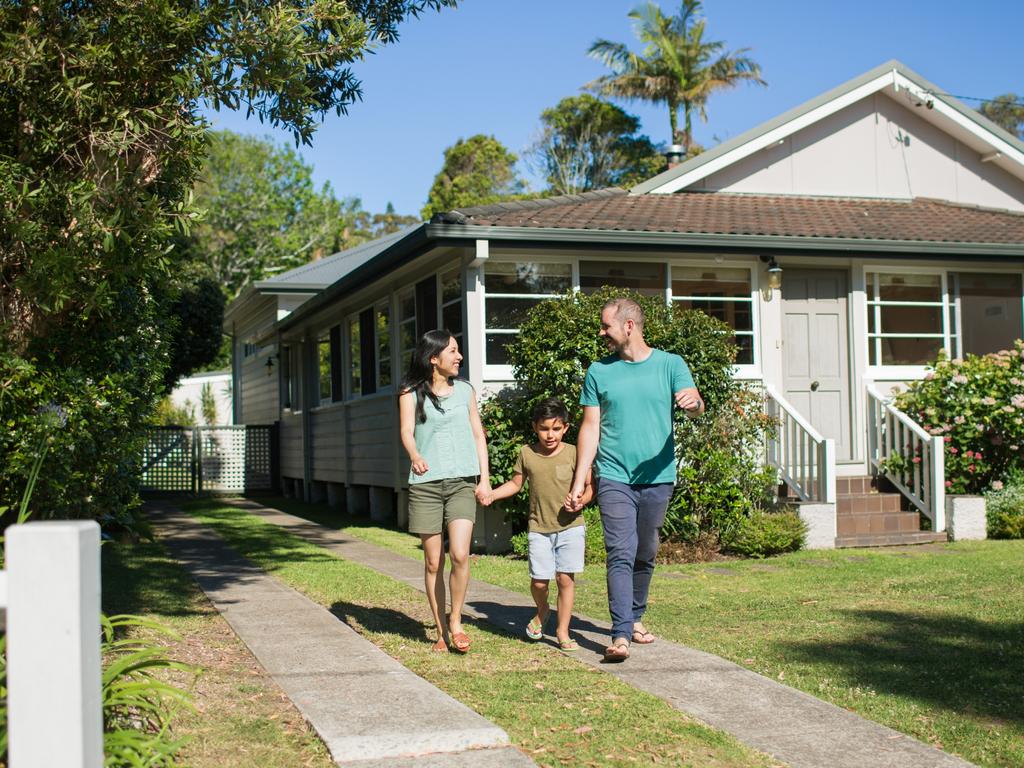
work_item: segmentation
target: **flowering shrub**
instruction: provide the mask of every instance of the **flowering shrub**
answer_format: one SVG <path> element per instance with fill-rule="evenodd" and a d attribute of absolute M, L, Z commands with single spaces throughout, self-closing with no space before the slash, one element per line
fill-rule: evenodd
<path fill-rule="evenodd" d="M 915 382 L 896 398 L 896 406 L 920 423 L 930 434 L 942 436 L 946 447 L 945 460 L 947 492 L 957 494 L 978 493 L 1005 479 L 1011 473 L 1024 467 L 1024 342 L 1017 339 L 1012 349 L 981 356 L 968 355 L 965 359 L 946 359 L 942 354 L 923 380 Z M 906 456 L 899 459 L 904 462 L 920 461 L 920 457 Z"/>
<path fill-rule="evenodd" d="M 991 490 L 985 494 L 986 500 L 987 532 L 989 539 L 1024 539 L 1024 473 L 1017 473 L 1015 477 L 1011 477 L 1005 484 L 1001 481 L 993 482 Z"/>

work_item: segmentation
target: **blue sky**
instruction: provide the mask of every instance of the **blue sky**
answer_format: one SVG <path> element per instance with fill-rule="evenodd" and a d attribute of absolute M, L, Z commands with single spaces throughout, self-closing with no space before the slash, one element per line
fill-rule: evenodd
<path fill-rule="evenodd" d="M 538 130 L 540 112 L 605 72 L 601 64 L 584 54 L 591 43 L 601 37 L 634 45 L 628 11 L 638 4 L 635 0 L 463 0 L 459 6 L 404 24 L 398 44 L 382 48 L 354 67 L 363 84 L 364 98 L 345 116 L 327 116 L 310 146 L 300 149 L 319 183 L 329 181 L 338 197 L 361 197 L 365 210 L 381 211 L 390 200 L 400 213 L 418 214 L 443 160 L 443 150 L 459 138 L 479 133 L 491 134 L 520 156 Z M 709 123 L 696 126 L 695 139 L 709 148 L 894 57 L 951 94 L 988 97 L 1012 91 L 1024 96 L 1024 72 L 1019 55 L 1024 18 L 1024 4 L 1018 0 L 960 2 L 912 0 L 901 2 L 830 0 L 707 0 L 703 6 L 708 22 L 707 38 L 725 41 L 729 48 L 751 47 L 769 87 L 743 87 L 713 96 L 708 105 Z M 291 142 L 290 136 L 232 112 L 208 113 L 214 126 Z M 642 120 L 642 131 L 659 143 L 669 138 L 666 108 L 635 103 L 621 105 Z M 679 5 L 661 0 L 663 10 L 675 12 Z"/>

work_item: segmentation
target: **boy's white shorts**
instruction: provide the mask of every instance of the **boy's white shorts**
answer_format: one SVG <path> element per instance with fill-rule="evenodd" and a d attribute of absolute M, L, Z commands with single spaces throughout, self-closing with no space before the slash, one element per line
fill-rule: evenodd
<path fill-rule="evenodd" d="M 529 532 L 528 537 L 529 569 L 531 578 L 541 580 L 549 580 L 555 577 L 556 572 L 569 573 L 578 573 L 584 571 L 585 535 L 585 525 L 580 525 L 551 533 Z"/>

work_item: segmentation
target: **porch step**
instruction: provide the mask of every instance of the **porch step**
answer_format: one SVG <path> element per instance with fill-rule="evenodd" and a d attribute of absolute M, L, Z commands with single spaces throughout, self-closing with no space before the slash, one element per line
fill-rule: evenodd
<path fill-rule="evenodd" d="M 910 533 L 892 533 L 857 535 L 840 535 L 835 538 L 835 548 L 894 546 L 946 542 L 948 538 L 945 532 L 918 531 Z"/>
<path fill-rule="evenodd" d="M 920 531 L 920 515 L 916 512 L 870 512 L 837 514 L 836 521 L 838 537 L 903 533 L 904 534 L 916 533 Z"/>
<path fill-rule="evenodd" d="M 902 498 L 900 494 L 875 492 L 875 493 L 837 494 L 836 503 L 836 510 L 838 515 L 880 514 L 896 514 L 902 511 Z"/>

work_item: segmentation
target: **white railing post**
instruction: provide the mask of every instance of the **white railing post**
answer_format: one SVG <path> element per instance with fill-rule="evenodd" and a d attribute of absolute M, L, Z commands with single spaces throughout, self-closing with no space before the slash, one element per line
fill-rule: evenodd
<path fill-rule="evenodd" d="M 821 444 L 820 474 L 819 478 L 820 498 L 822 502 L 830 504 L 836 503 L 836 465 L 835 442 L 833 438 L 826 438 Z"/>
<path fill-rule="evenodd" d="M 63 768 L 100 768 L 103 763 L 100 639 L 100 529 L 95 521 L 70 521 L 62 522 L 35 522 L 7 528 L 5 548 L 8 588 L 7 615 L 7 648 L 9 763 L 16 768 L 59 766 Z"/>
<path fill-rule="evenodd" d="M 934 531 L 941 532 L 946 531 L 945 508 L 945 483 L 944 460 L 944 440 L 942 436 L 932 436 L 931 441 L 931 470 L 929 496 L 933 513 L 932 518 Z"/>

